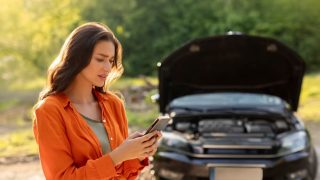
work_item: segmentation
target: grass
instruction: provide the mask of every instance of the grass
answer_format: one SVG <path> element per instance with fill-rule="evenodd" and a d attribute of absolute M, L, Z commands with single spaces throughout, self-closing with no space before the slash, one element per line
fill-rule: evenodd
<path fill-rule="evenodd" d="M 18 100 L 16 99 L 7 99 L 9 100 L 5 100 L 1 101 L 0 99 L 0 112 L 3 111 L 13 108 L 18 104 Z"/>
<path fill-rule="evenodd" d="M 298 115 L 303 119 L 306 121 L 315 121 L 320 122 L 320 73 L 316 73 L 305 76 L 303 83 L 302 90 L 300 97 L 300 103 L 298 111 Z"/>
<path fill-rule="evenodd" d="M 17 156 L 23 156 L 33 154 L 37 154 L 38 152 L 38 148 L 36 142 L 35 142 L 33 134 L 30 127 L 30 129 L 20 130 L 7 134 L 0 136 L 0 157 Z"/>

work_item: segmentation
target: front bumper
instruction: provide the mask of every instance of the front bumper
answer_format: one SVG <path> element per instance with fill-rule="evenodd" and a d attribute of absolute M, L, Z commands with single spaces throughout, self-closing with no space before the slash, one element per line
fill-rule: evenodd
<path fill-rule="evenodd" d="M 296 176 L 307 176 L 309 172 L 308 171 L 309 167 L 312 163 L 309 162 L 314 160 L 312 158 L 309 151 L 301 151 L 289 155 L 277 158 L 269 159 L 223 159 L 211 158 L 213 159 L 205 158 L 191 158 L 185 155 L 174 152 L 160 152 L 156 155 L 154 165 L 155 172 L 159 176 L 165 177 L 169 179 L 208 179 L 209 175 L 210 168 L 223 167 L 241 167 L 254 168 L 258 167 L 263 169 L 263 179 L 266 180 L 272 179 L 273 180 L 278 180 L 295 179 Z"/>

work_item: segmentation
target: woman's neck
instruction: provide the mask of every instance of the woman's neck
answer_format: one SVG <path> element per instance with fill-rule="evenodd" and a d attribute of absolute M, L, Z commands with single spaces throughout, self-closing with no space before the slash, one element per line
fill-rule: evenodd
<path fill-rule="evenodd" d="M 68 96 L 72 103 L 79 104 L 89 104 L 95 102 L 96 102 L 93 94 L 92 93 L 92 84 L 91 84 L 86 81 L 79 81 L 77 77 L 69 86 L 64 92 L 64 93 Z"/>

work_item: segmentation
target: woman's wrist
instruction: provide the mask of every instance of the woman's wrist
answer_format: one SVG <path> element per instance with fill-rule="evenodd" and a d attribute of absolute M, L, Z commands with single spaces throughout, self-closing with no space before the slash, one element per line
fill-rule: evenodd
<path fill-rule="evenodd" d="M 120 152 L 118 148 L 115 149 L 111 152 L 109 154 L 115 166 L 116 165 L 117 165 L 123 162 L 124 161 L 125 161 L 123 153 Z"/>

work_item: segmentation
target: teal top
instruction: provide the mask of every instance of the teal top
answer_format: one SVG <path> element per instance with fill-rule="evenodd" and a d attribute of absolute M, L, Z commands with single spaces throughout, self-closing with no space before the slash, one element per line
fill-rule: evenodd
<path fill-rule="evenodd" d="M 83 115 L 82 116 L 86 121 L 88 125 L 89 125 L 96 135 L 99 140 L 99 141 L 101 145 L 103 154 L 105 154 L 111 152 L 110 143 L 109 145 L 108 135 L 103 123 L 99 121 L 93 120 Z"/>

